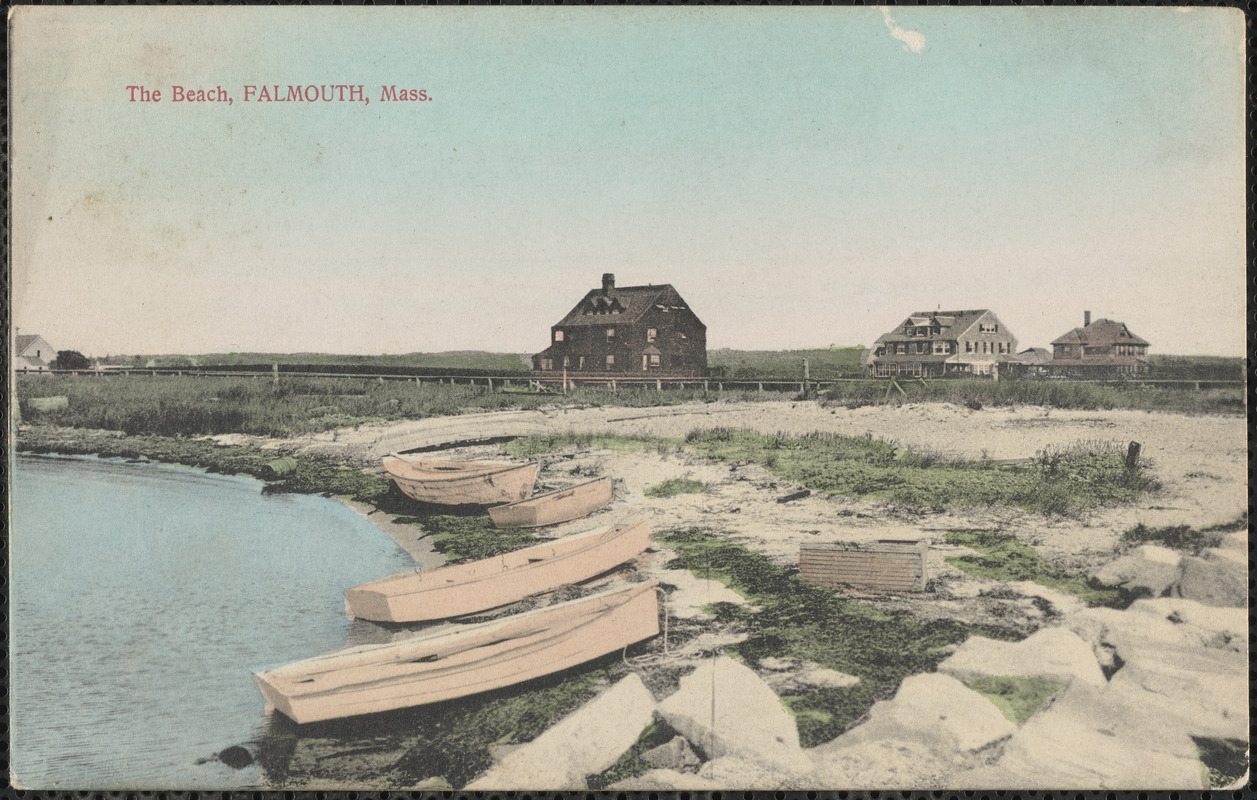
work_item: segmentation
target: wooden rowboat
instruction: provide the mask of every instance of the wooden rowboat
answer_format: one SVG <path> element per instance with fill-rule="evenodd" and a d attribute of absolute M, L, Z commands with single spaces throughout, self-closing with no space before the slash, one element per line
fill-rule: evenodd
<path fill-rule="evenodd" d="M 512 603 L 534 594 L 591 578 L 635 557 L 648 547 L 650 542 L 650 523 L 644 521 L 621 527 L 609 527 L 563 538 L 482 560 L 425 571 L 396 575 L 346 590 L 346 608 L 350 616 L 374 621 L 395 622 L 428 621 L 472 613 Z"/>
<path fill-rule="evenodd" d="M 427 460 L 406 461 L 399 459 L 384 459 L 383 466 L 386 473 L 406 495 L 421 502 L 446 505 L 496 505 L 514 502 L 530 498 L 537 471 L 537 464 L 524 465 L 488 462 L 462 462 Z"/>
<path fill-rule="evenodd" d="M 421 705 L 501 688 L 566 669 L 658 634 L 658 606 L 654 582 L 645 582 L 494 621 L 447 630 L 387 644 L 366 645 L 320 656 L 254 675 L 267 704 L 300 724 Z"/>
<path fill-rule="evenodd" d="M 494 524 L 499 527 L 513 526 L 531 528 L 557 524 L 581 518 L 609 504 L 613 497 L 612 481 L 608 478 L 603 478 L 558 491 L 536 496 L 529 499 L 491 508 L 489 514 Z"/>

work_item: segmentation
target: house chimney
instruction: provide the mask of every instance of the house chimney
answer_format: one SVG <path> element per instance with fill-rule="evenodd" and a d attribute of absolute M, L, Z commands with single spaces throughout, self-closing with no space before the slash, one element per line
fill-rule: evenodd
<path fill-rule="evenodd" d="M 1088 327 L 1091 323 L 1091 313 L 1089 309 L 1084 312 L 1084 327 Z M 605 275 L 604 277 L 604 284 L 605 282 Z"/>
<path fill-rule="evenodd" d="M 603 293 L 607 293 L 615 288 L 615 277 L 613 273 L 604 273 L 602 276 L 602 287 Z"/>

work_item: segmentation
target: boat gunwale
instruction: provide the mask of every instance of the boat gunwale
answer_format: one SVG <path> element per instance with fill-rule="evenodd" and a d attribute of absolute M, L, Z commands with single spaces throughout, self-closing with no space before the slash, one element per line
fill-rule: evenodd
<path fill-rule="evenodd" d="M 570 492 L 604 482 L 611 484 L 613 480 L 609 477 L 601 477 L 583 483 L 537 495 L 526 499 L 494 507 L 489 510 L 491 515 L 495 511 L 517 508 L 533 503 L 546 501 L 566 492 Z"/>
<path fill-rule="evenodd" d="M 390 593 L 366 587 L 387 581 L 401 582 L 436 575 L 443 569 L 455 569 L 493 562 L 501 563 L 507 556 L 525 553 L 534 549 L 572 543 L 586 537 L 588 542 L 562 555 L 542 560 L 532 561 L 513 567 L 504 567 L 514 575 L 548 566 L 552 566 L 562 561 L 585 553 L 621 538 L 639 526 L 649 525 L 648 520 L 640 520 L 620 526 L 610 525 L 604 528 L 579 533 L 569 537 L 542 542 L 527 548 L 523 548 L 476 561 L 450 565 L 433 570 L 410 572 L 386 577 L 374 582 L 351 588 L 347 591 L 371 592 L 387 600 L 396 599 L 480 583 L 489 580 L 500 579 L 504 573 L 498 572 L 450 582 L 437 586 L 424 586 L 408 591 Z"/>
<path fill-rule="evenodd" d="M 389 475 L 395 479 L 420 482 L 434 482 L 439 483 L 450 482 L 460 479 L 481 478 L 509 471 L 523 469 L 536 466 L 535 462 L 528 462 L 520 464 L 501 462 L 443 462 L 439 461 L 411 462 L 396 458 L 386 460 L 382 466 L 383 470 Z M 390 469 L 389 464 L 394 462 L 409 465 L 415 465 L 421 463 L 449 463 L 453 464 L 466 463 L 493 464 L 492 468 L 476 469 L 451 469 L 448 475 L 435 475 L 431 477 L 417 477 L 401 474 Z"/>
<path fill-rule="evenodd" d="M 369 667 L 378 667 L 415 662 L 413 650 L 419 650 L 444 638 L 469 638 L 478 634 L 525 623 L 531 618 L 550 616 L 562 617 L 564 612 L 577 610 L 576 623 L 555 632 L 555 624 L 528 630 L 518 636 L 509 637 L 504 641 L 533 638 L 538 634 L 554 631 L 554 635 L 542 640 L 554 638 L 566 632 L 578 630 L 606 614 L 623 607 L 643 594 L 658 588 L 657 581 L 649 581 L 578 598 L 542 608 L 481 623 L 475 623 L 386 643 L 369 644 L 318 655 L 289 664 L 255 673 L 256 678 L 265 679 L 271 686 L 278 687 L 278 681 L 291 682 L 298 676 L 324 675 Z M 395 659 L 366 660 L 361 664 L 320 668 L 329 662 L 387 650 L 401 651 Z M 451 655 L 470 652 L 483 647 L 492 646 L 494 641 L 481 644 L 469 644 L 462 649 L 452 651 Z"/>

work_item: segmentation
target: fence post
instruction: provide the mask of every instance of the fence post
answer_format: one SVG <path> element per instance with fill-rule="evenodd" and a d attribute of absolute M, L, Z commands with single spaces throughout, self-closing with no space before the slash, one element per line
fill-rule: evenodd
<path fill-rule="evenodd" d="M 1138 465 L 1139 457 L 1141 449 L 1141 444 L 1132 440 L 1129 444 L 1125 460 L 1125 465 L 1126 469 L 1131 470 L 1135 469 Z"/>
<path fill-rule="evenodd" d="M 274 386 L 279 386 L 279 377 L 278 362 L 272 364 L 272 377 Z"/>

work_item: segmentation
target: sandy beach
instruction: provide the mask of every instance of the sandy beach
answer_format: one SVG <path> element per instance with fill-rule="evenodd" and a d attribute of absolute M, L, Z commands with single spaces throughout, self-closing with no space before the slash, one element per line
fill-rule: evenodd
<path fill-rule="evenodd" d="M 914 732 L 885 719 L 946 713 L 930 703 L 956 702 L 967 730 L 982 727 L 987 701 L 949 676 L 974 677 L 944 662 L 937 672 L 915 677 L 941 683 L 908 704 L 917 684 L 906 680 L 898 695 L 874 706 L 873 715 L 831 744 L 790 753 L 807 758 L 770 764 L 734 742 L 723 759 L 706 752 L 699 767 L 652 770 L 615 788 L 847 787 L 1048 786 L 1066 778 L 1115 789 L 1136 780 L 1127 763 L 1111 775 L 1068 742 L 1046 742 L 1078 721 L 1079 708 L 1107 709 L 1135 730 L 1155 720 L 1174 732 L 1132 743 L 1121 737 L 1125 760 L 1153 758 L 1172 742 L 1170 767 L 1150 773 L 1155 785 L 1199 786 L 1198 762 L 1186 733 L 1220 735 L 1246 729 L 1245 664 L 1239 632 L 1244 625 L 1242 593 L 1198 602 L 1176 588 L 1161 600 L 1140 600 L 1127 611 L 1090 608 L 1073 596 L 1027 582 L 1006 582 L 974 577 L 946 561 L 971 550 L 945 541 L 945 532 L 978 529 L 1010 534 L 1051 562 L 1083 576 L 1102 573 L 1131 550 L 1119 538 L 1136 524 L 1206 526 L 1234 521 L 1247 511 L 1247 440 L 1243 418 L 1122 411 L 1068 411 L 1035 407 L 973 409 L 937 404 L 845 409 L 795 401 L 715 403 L 663 408 L 574 408 L 486 414 L 364 426 L 289 440 L 223 437 L 225 441 L 310 453 L 376 470 L 383 455 L 420 448 L 454 459 L 504 459 L 499 440 L 528 434 L 605 432 L 680 440 L 692 431 L 720 427 L 800 435 L 818 431 L 889 440 L 909 449 L 963 458 L 1025 459 L 1047 448 L 1094 442 L 1141 443 L 1144 463 L 1161 487 L 1136 501 L 1058 517 L 1005 507 L 922 509 L 871 499 L 811 495 L 778 503 L 800 488 L 751 463 L 714 463 L 674 445 L 635 454 L 573 446 L 542 457 L 537 491 L 560 489 L 601 475 L 614 478 L 616 498 L 610 507 L 572 527 L 578 529 L 630 515 L 648 519 L 655 533 L 695 529 L 745 547 L 788 569 L 797 565 L 802 543 L 928 539 L 929 590 L 920 594 L 859 599 L 879 609 L 907 612 L 915 618 L 996 624 L 1032 638 L 1057 635 L 1080 660 L 1055 679 L 1062 688 L 1031 719 L 971 748 L 937 732 Z M 746 604 L 724 586 L 666 566 L 674 554 L 662 547 L 633 567 L 670 588 L 664 607 L 694 645 L 657 653 L 632 671 L 649 689 L 645 702 L 662 714 L 686 688 L 684 675 L 732 669 L 747 685 L 737 691 L 797 691 L 817 665 L 787 663 L 753 673 L 720 653 L 746 636 L 699 610 L 715 600 Z M 414 529 L 377 512 L 366 515 L 426 567 L 440 561 Z M 468 788 L 503 788 L 527 783 L 519 757 L 502 761 Z M 1115 689 L 1124 662 L 1141 665 L 1128 676 L 1178 670 L 1173 692 L 1145 676 L 1137 697 Z M 702 482 L 703 492 L 651 499 L 645 489 L 673 477 Z M 1209 720 L 1164 721 L 1169 706 L 1203 694 Z M 299 746 L 290 780 L 340 745 L 314 742 Z M 1202 665 L 1181 656 L 1184 636 L 1199 635 L 1221 662 Z M 1175 629 L 1162 641 L 1149 641 L 1148 615 L 1198 621 Z M 565 721 L 532 744 L 533 762 L 578 720 Z M 1013 669 L 1039 675 L 1034 664 L 1053 659 L 1028 644 Z M 344 758 L 329 786 L 371 781 Z M 1245 534 L 1231 534 L 1222 561 L 1244 560 Z M 584 788 L 583 772 L 555 778 L 555 788 Z M 1028 758 L 1026 748 L 1058 748 L 1057 757 L 1045 761 Z M 732 715 L 731 721 L 752 729 L 763 721 Z M 624 710 L 598 707 L 607 720 Z M 1062 716 L 1059 726 L 1033 722 Z"/>

